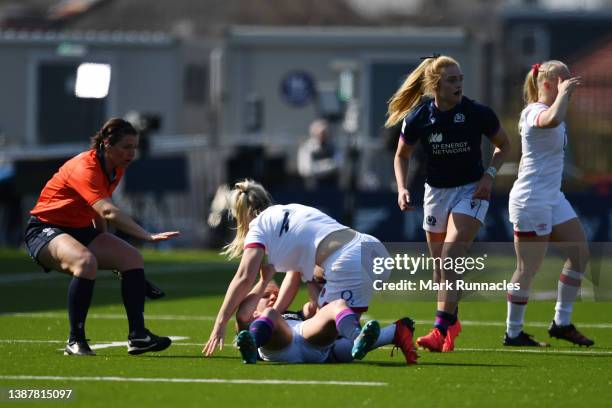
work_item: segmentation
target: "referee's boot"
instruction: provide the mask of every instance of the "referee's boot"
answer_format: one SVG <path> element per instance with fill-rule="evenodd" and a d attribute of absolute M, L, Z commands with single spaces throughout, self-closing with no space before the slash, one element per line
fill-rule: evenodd
<path fill-rule="evenodd" d="M 64 350 L 64 355 L 89 356 L 96 356 L 95 352 L 93 352 L 88 344 L 89 339 L 84 339 L 82 340 L 70 340 L 68 341 Z"/>
<path fill-rule="evenodd" d="M 132 355 L 136 355 L 148 352 L 158 352 L 166 349 L 171 345 L 172 341 L 169 337 L 159 336 L 155 335 L 147 329 L 141 332 L 132 332 L 128 337 L 128 353 Z"/>
<path fill-rule="evenodd" d="M 145 296 L 150 299 L 153 300 L 159 299 L 165 296 L 165 292 L 160 288 L 151 282 L 147 280 L 145 280 Z"/>
<path fill-rule="evenodd" d="M 145 297 L 150 298 L 148 299 L 154 300 L 159 299 L 165 296 L 165 292 L 160 288 L 156 285 L 149 281 L 150 280 L 145 279 Z M 121 280 L 121 274 L 120 272 L 115 270 L 114 272 Z"/>

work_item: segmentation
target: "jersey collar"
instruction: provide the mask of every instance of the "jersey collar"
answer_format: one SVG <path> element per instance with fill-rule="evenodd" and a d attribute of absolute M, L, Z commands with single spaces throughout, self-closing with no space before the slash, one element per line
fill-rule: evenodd
<path fill-rule="evenodd" d="M 101 148 L 97 148 L 96 151 L 96 156 L 101 166 L 102 170 L 106 177 L 108 181 L 112 184 L 116 179 L 117 178 L 117 174 L 115 170 L 113 170 L 112 174 L 109 174 L 106 170 L 104 154 L 103 150 Z"/>
<path fill-rule="evenodd" d="M 443 111 L 439 110 L 435 104 L 435 99 L 431 99 L 429 103 L 429 110 L 430 116 L 429 114 L 430 122 L 433 124 L 445 118 L 450 117 L 456 113 L 457 111 L 461 109 L 464 103 L 465 97 L 463 95 L 461 101 L 451 109 L 447 111 Z"/>

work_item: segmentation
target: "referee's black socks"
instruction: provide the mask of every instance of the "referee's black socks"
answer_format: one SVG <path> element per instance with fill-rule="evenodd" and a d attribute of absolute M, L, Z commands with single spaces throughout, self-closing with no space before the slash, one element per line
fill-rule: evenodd
<path fill-rule="evenodd" d="M 141 333 L 145 330 L 144 317 L 145 289 L 144 269 L 138 268 L 122 272 L 121 287 L 122 297 L 128 320 L 130 333 Z"/>
<path fill-rule="evenodd" d="M 70 326 L 70 336 L 69 341 L 85 341 L 85 323 L 88 311 L 90 306 L 94 288 L 95 280 L 91 280 L 74 276 L 73 277 L 68 287 L 68 311 Z"/>

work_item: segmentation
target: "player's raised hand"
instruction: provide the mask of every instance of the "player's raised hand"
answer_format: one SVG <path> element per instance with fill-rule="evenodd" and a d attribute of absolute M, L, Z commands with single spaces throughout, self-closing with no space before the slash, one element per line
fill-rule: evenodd
<path fill-rule="evenodd" d="M 410 194 L 408 190 L 404 188 L 405 189 L 400 189 L 398 192 L 398 204 L 399 208 L 403 211 L 409 211 L 413 209 L 414 208 L 410 206 L 411 202 Z"/>
<path fill-rule="evenodd" d="M 571 95 L 577 86 L 581 85 L 581 77 L 573 77 L 563 80 L 559 75 L 557 85 L 559 94 L 567 93 L 569 97 Z"/>
<path fill-rule="evenodd" d="M 159 233 L 151 234 L 149 238 L 149 241 L 154 242 L 167 240 L 175 236 L 180 235 L 180 231 L 172 231 L 170 232 L 163 232 Z"/>

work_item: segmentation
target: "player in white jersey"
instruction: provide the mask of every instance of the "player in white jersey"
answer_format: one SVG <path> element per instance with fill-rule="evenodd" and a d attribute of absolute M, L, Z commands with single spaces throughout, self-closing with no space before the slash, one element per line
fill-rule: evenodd
<path fill-rule="evenodd" d="M 366 311 L 373 291 L 371 270 L 365 266 L 372 257 L 389 256 L 383 244 L 372 236 L 361 234 L 343 225 L 315 208 L 295 204 L 283 205 L 273 205 L 269 193 L 259 184 L 251 180 L 236 183 L 230 199 L 231 213 L 237 224 L 236 238 L 226 247 L 225 253 L 231 258 L 240 257 L 241 261 L 237 271 L 228 288 L 210 337 L 203 350 L 204 355 L 211 356 L 217 346 L 222 347 L 228 321 L 253 286 L 265 256 L 276 271 L 291 272 L 291 276 L 301 276 L 303 281 L 312 281 L 315 267 L 323 269 L 326 282 L 317 300 L 319 308 L 337 299 L 344 299 L 353 312 L 337 318 L 359 324 L 359 314 Z M 296 289 L 283 290 L 284 282 L 275 307 L 281 311 L 292 301 Z M 411 350 L 402 348 L 407 361 L 411 362 Z M 411 330 L 406 330 L 411 340 L 402 344 L 412 344 Z M 375 278 L 385 280 L 385 275 Z"/>
<path fill-rule="evenodd" d="M 589 346 L 595 343 L 579 332 L 571 322 L 573 303 L 579 291 L 589 255 L 586 236 L 579 220 L 571 205 L 560 190 L 563 170 L 564 150 L 567 143 L 566 127 L 564 122 L 571 94 L 580 83 L 580 78 L 572 77 L 567 66 L 559 61 L 552 60 L 539 64 L 535 64 L 526 76 L 524 88 L 526 106 L 522 111 L 519 123 L 519 131 L 521 135 L 522 153 L 518 177 L 510 193 L 509 206 L 510 221 L 514 225 L 515 247 L 517 258 L 517 267 L 511 281 L 520 284 L 520 289 L 508 291 L 507 331 L 504 340 L 504 346 L 547 346 L 546 343 L 536 341 L 522 330 L 526 306 L 533 277 L 538 270 L 545 256 L 549 242 L 564 242 L 567 258 L 559 279 L 555 314 L 549 329 L 550 336 L 569 341 L 575 344 Z"/>
<path fill-rule="evenodd" d="M 349 318 L 353 313 L 344 299 L 339 299 L 326 304 L 307 320 L 299 313 L 280 313 L 273 307 L 278 294 L 278 286 L 270 280 L 275 271 L 272 266 L 263 266 L 260 280 L 241 303 L 237 315 L 237 320 L 242 330 L 237 334 L 236 342 L 245 363 L 252 364 L 256 363 L 258 357 L 265 361 L 292 363 L 347 363 L 357 359 L 362 359 L 368 351 L 389 343 L 380 333 L 378 321 L 370 321 L 361 329 Z M 411 336 L 405 335 L 406 331 L 413 330 L 413 321 L 407 317 L 394 324 L 393 337 L 395 343 L 408 342 L 403 348 L 410 349 L 412 360 L 416 361 L 416 353 L 412 347 Z M 339 337 L 341 331 L 344 335 Z"/>

